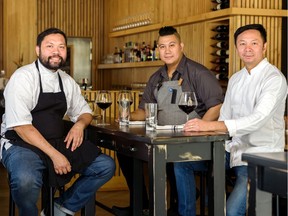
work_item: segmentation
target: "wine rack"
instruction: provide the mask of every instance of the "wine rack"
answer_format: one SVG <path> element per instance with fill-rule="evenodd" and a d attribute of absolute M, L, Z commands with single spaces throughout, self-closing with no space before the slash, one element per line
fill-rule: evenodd
<path fill-rule="evenodd" d="M 215 11 L 225 9 L 230 7 L 230 0 L 212 0 L 213 5 L 212 10 Z"/>
<path fill-rule="evenodd" d="M 208 31 L 209 39 L 209 43 L 207 47 L 210 54 L 208 60 L 207 65 L 214 74 L 215 76 L 219 81 L 225 92 L 229 75 L 229 20 L 220 20 L 213 22 L 209 22 L 207 27 Z"/>

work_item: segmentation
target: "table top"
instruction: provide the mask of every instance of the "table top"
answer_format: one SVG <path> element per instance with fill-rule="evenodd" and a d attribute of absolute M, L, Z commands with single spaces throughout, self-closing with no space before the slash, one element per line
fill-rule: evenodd
<path fill-rule="evenodd" d="M 204 142 L 221 141 L 226 140 L 230 137 L 227 133 L 213 132 L 187 132 L 180 130 L 160 130 L 150 131 L 146 130 L 145 125 L 135 125 L 121 126 L 116 122 L 111 120 L 108 125 L 97 125 L 97 123 L 94 119 L 88 128 L 92 129 L 97 130 L 98 133 L 101 132 L 108 134 L 115 135 L 128 139 L 136 140 L 142 142 L 154 144 L 160 144 L 172 142 L 176 144 L 186 142 L 184 143 L 191 142 Z"/>
<path fill-rule="evenodd" d="M 271 153 L 243 153 L 242 158 L 242 160 L 249 162 L 247 163 L 252 163 L 256 165 L 264 166 L 274 168 L 287 170 L 288 163 L 287 158 L 287 152 L 275 152 Z"/>

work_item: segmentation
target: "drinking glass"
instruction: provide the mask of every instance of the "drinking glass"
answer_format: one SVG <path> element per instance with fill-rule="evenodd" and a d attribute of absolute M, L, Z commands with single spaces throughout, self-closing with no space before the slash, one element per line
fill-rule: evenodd
<path fill-rule="evenodd" d="M 189 114 L 196 108 L 198 104 L 197 99 L 195 93 L 196 92 L 182 92 L 179 100 L 178 105 L 181 110 L 186 113 L 187 117 L 186 116 L 186 121 L 190 120 L 189 119 Z"/>
<path fill-rule="evenodd" d="M 127 90 L 121 90 L 118 95 L 117 103 L 119 104 L 121 100 L 122 101 L 130 101 L 130 107 L 133 103 L 133 97 L 131 91 Z"/>
<path fill-rule="evenodd" d="M 123 90 L 119 92 L 117 100 L 119 113 L 119 124 L 122 125 L 127 125 L 129 124 L 130 116 L 130 106 L 131 106 L 133 102 L 133 98 L 131 92 L 132 91 L 127 90 Z"/>
<path fill-rule="evenodd" d="M 97 105 L 102 111 L 102 123 L 99 124 L 102 125 L 107 125 L 109 124 L 105 122 L 106 114 L 105 112 L 107 108 L 111 106 L 112 102 L 111 97 L 111 95 L 109 91 L 101 91 L 96 95 L 96 99 L 95 101 Z"/>

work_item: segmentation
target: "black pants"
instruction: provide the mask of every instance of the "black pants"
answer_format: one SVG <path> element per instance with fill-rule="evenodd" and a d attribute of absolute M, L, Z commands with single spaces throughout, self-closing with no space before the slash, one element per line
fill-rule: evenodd
<path fill-rule="evenodd" d="M 125 178 L 130 192 L 130 206 L 132 206 L 132 199 L 131 199 L 133 191 L 133 158 L 118 153 L 117 156 L 120 167 Z M 166 167 L 167 178 L 168 178 L 170 185 L 170 209 L 175 209 L 176 211 L 178 207 L 177 202 L 178 198 L 177 193 L 176 182 L 175 178 L 174 171 L 173 163 L 168 163 Z M 145 186 L 144 175 L 143 173 L 136 173 L 140 175 L 141 175 L 143 179 L 142 192 L 142 196 L 143 204 L 142 202 L 143 209 L 148 209 L 149 207 L 149 203 L 147 191 Z"/>

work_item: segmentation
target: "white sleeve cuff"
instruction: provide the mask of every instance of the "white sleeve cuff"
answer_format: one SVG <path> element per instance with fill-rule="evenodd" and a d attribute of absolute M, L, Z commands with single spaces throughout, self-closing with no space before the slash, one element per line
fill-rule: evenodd
<path fill-rule="evenodd" d="M 228 130 L 229 134 L 231 137 L 236 135 L 236 121 L 234 120 L 225 120 L 224 123 L 226 126 Z"/>

